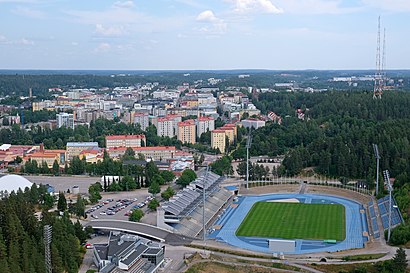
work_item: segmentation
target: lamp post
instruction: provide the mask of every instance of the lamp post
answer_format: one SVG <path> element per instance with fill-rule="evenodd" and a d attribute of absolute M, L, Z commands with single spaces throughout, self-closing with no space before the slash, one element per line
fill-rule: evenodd
<path fill-rule="evenodd" d="M 378 148 L 377 144 L 373 144 L 374 156 L 375 154 L 376 162 L 376 196 L 378 195 L 379 191 L 379 162 L 381 157 L 380 157 Z"/>

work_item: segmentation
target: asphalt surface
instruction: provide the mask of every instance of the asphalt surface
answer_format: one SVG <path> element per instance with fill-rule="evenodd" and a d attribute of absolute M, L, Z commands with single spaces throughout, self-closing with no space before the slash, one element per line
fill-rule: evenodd
<path fill-rule="evenodd" d="M 30 176 L 26 175 L 22 177 L 24 177 L 33 183 L 40 184 L 48 184 L 54 187 L 56 192 L 62 191 L 63 192 L 67 192 L 68 188 L 72 193 L 72 186 L 79 186 L 79 193 L 88 193 L 88 189 L 90 185 L 96 182 L 100 181 L 101 177 L 78 176 L 40 176 L 38 175 L 34 176 Z"/>
<path fill-rule="evenodd" d="M 153 239 L 173 245 L 180 245 L 189 244 L 192 240 L 170 232 L 166 230 L 153 226 L 141 223 L 127 221 L 115 220 L 93 220 L 86 224 L 86 226 L 91 226 L 95 229 L 108 230 L 114 230 L 127 232 L 131 232 L 145 237 L 149 237 Z"/>

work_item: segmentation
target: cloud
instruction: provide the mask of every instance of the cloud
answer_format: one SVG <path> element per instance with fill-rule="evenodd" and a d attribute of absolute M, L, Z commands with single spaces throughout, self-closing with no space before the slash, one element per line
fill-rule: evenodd
<path fill-rule="evenodd" d="M 200 28 L 200 31 L 205 32 L 207 32 L 215 34 L 221 34 L 225 33 L 227 29 L 227 25 L 224 21 L 223 19 L 216 17 L 212 10 L 208 10 L 201 12 L 196 18 L 196 22 L 206 23 L 210 26 L 207 26 Z"/>
<path fill-rule="evenodd" d="M 80 44 L 77 42 L 71 42 L 71 45 L 74 46 L 78 46 Z"/>
<path fill-rule="evenodd" d="M 118 1 L 113 4 L 113 7 L 118 8 L 130 9 L 135 7 L 135 5 L 133 1 Z"/>
<path fill-rule="evenodd" d="M 406 0 L 361 0 L 364 5 L 376 8 L 383 10 L 397 12 L 409 12 L 410 10 L 410 1 Z"/>
<path fill-rule="evenodd" d="M 5 44 L 9 43 L 9 41 L 5 36 L 1 35 L 0 36 L 0 44 Z"/>
<path fill-rule="evenodd" d="M 339 14 L 357 12 L 362 8 L 360 6 L 352 7 L 341 7 L 342 0 L 279 0 L 278 2 L 285 13 L 294 14 L 307 14 L 311 15 L 324 14 Z"/>
<path fill-rule="evenodd" d="M 234 6 L 234 12 L 240 14 L 259 13 L 263 13 L 276 14 L 281 13 L 284 11 L 282 9 L 277 7 L 269 0 L 225 0 L 225 1 L 233 4 Z"/>
<path fill-rule="evenodd" d="M 111 37 L 116 37 L 121 36 L 125 34 L 124 28 L 121 26 L 117 26 L 105 27 L 101 24 L 96 24 L 95 33 L 99 34 L 99 35 Z"/>
<path fill-rule="evenodd" d="M 37 19 L 44 19 L 45 17 L 45 13 L 41 11 L 32 9 L 25 7 L 21 6 L 17 6 L 16 8 L 11 11 L 14 13 L 14 14 L 26 17 Z"/>
<path fill-rule="evenodd" d="M 100 43 L 94 50 L 95 53 L 104 53 L 110 51 L 111 47 L 112 46 L 108 43 Z"/>
<path fill-rule="evenodd" d="M 17 41 L 16 40 L 16 44 L 25 45 L 31 46 L 35 44 L 34 41 L 24 38 L 21 39 Z"/>

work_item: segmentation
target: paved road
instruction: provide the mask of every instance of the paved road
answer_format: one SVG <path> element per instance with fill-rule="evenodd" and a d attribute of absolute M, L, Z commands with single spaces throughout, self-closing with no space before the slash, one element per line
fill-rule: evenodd
<path fill-rule="evenodd" d="M 40 184 L 49 184 L 55 188 L 56 192 L 61 191 L 66 193 L 68 189 L 72 190 L 72 187 L 76 185 L 79 186 L 80 193 L 87 193 L 89 185 L 98 181 L 100 181 L 100 177 L 78 176 L 23 176 L 27 179 L 33 183 Z"/>
<path fill-rule="evenodd" d="M 182 245 L 189 244 L 192 240 L 188 238 L 172 233 L 164 229 L 159 228 L 155 226 L 139 223 L 127 221 L 115 220 L 93 220 L 86 224 L 96 229 L 109 230 L 116 230 L 133 233 L 145 236 L 173 245 Z"/>

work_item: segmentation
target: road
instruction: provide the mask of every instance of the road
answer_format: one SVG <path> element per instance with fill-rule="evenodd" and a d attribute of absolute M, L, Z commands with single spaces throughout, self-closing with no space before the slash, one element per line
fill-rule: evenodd
<path fill-rule="evenodd" d="M 146 224 L 134 222 L 117 220 L 93 220 L 86 224 L 96 229 L 107 230 L 115 230 L 133 233 L 137 234 L 157 240 L 164 242 L 171 245 L 183 245 L 191 243 L 192 241 L 191 239 L 172 233 L 164 229 L 158 228 L 158 227 Z"/>
<path fill-rule="evenodd" d="M 98 181 L 100 181 L 100 177 L 78 176 L 29 176 L 27 175 L 22 177 L 24 177 L 33 183 L 40 184 L 48 184 L 54 187 L 56 192 L 62 191 L 63 192 L 67 192 L 68 188 L 72 192 L 72 187 L 76 185 L 79 186 L 80 193 L 88 193 L 88 186 Z"/>

